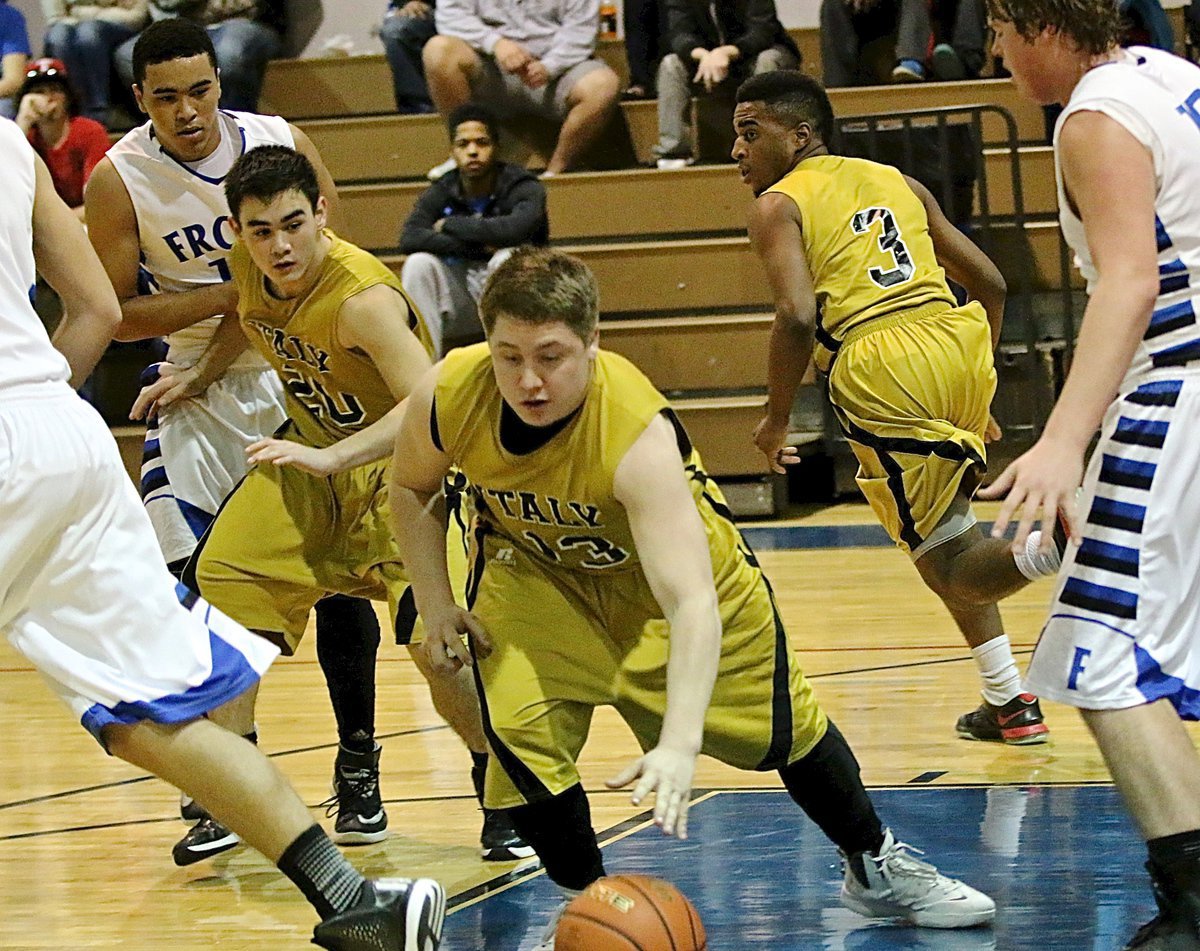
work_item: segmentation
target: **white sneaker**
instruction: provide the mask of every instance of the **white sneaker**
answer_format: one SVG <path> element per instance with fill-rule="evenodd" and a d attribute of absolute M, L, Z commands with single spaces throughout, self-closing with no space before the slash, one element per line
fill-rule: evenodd
<path fill-rule="evenodd" d="M 878 856 L 862 853 L 842 858 L 845 870 L 841 899 L 843 905 L 866 917 L 904 919 L 918 926 L 934 928 L 965 928 L 989 923 L 994 919 L 995 905 L 991 898 L 961 882 L 943 875 L 933 866 L 915 858 L 909 853 L 924 854 L 907 844 L 897 841 L 888 829 Z"/>
<path fill-rule="evenodd" d="M 554 951 L 556 933 L 559 922 L 569 902 L 563 900 L 553 912 L 540 941 L 531 951 Z"/>
<path fill-rule="evenodd" d="M 452 157 L 431 168 L 426 174 L 427 179 L 431 181 L 436 181 L 456 168 L 455 159 Z"/>
<path fill-rule="evenodd" d="M 660 170 L 677 170 L 687 168 L 695 163 L 695 159 L 689 156 L 687 157 L 665 157 L 656 159 L 656 168 Z"/>

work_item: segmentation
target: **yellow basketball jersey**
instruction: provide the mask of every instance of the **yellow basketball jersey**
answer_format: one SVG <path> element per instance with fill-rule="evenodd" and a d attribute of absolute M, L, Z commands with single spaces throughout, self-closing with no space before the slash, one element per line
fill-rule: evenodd
<path fill-rule="evenodd" d="M 287 411 L 301 437 L 312 445 L 327 446 L 374 423 L 398 403 L 370 357 L 345 347 L 337 340 L 337 318 L 346 300 L 376 285 L 385 284 L 403 294 L 412 314 L 410 327 L 430 353 L 430 338 L 418 313 L 406 296 L 398 278 L 373 255 L 327 231 L 332 243 L 315 283 L 305 295 L 292 299 L 280 299 L 268 292 L 263 273 L 256 267 L 242 241 L 236 243 L 229 259 L 233 279 L 239 289 L 239 317 L 244 331 L 254 347 L 269 361 L 285 385 Z"/>
<path fill-rule="evenodd" d="M 544 563 L 567 570 L 592 573 L 637 569 L 640 564 L 625 509 L 614 496 L 613 479 L 619 463 L 653 419 L 669 407 L 666 400 L 634 365 L 617 354 L 601 350 L 595 362 L 588 394 L 574 419 L 540 448 L 519 456 L 503 447 L 500 436 L 502 399 L 496 384 L 486 343 L 450 352 L 444 360 L 434 394 L 437 434 L 443 449 L 472 485 L 476 511 L 492 529 Z M 676 421 L 683 463 L 689 475 L 700 514 L 706 523 L 718 584 L 746 564 L 739 552 L 740 537 L 733 526 L 717 487 L 704 476 L 699 457 Z"/>
<path fill-rule="evenodd" d="M 802 239 L 818 302 L 818 320 L 814 358 L 818 369 L 827 372 L 846 332 L 875 318 L 944 301 L 947 308 L 957 305 L 935 256 L 924 206 L 895 168 L 861 159 L 823 155 L 806 159 L 768 191 L 785 195 L 793 200 L 802 220 Z"/>

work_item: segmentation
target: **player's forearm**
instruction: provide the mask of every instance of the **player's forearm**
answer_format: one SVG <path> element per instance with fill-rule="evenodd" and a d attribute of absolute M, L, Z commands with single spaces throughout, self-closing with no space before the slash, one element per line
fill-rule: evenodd
<path fill-rule="evenodd" d="M 427 618 L 454 608 L 455 602 L 447 565 L 445 499 L 441 492 L 418 492 L 396 482 L 393 477 L 389 496 L 393 530 L 403 563 L 408 574 L 419 614 Z"/>
<path fill-rule="evenodd" d="M 784 314 L 777 314 L 770 336 L 768 359 L 768 397 L 767 416 L 773 420 L 784 421 L 789 418 L 794 400 L 806 374 L 812 353 L 816 322 L 792 318 Z"/>
<path fill-rule="evenodd" d="M 712 596 L 705 595 L 693 597 L 681 602 L 668 619 L 670 627 L 670 651 L 667 670 L 667 702 L 659 744 L 698 754 L 702 744 L 704 723 L 718 669 L 721 646 L 721 621 L 714 591 Z"/>
<path fill-rule="evenodd" d="M 125 299 L 121 304 L 122 321 L 116 335 L 119 340 L 130 341 L 171 334 L 208 318 L 236 310 L 237 292 L 231 283 L 221 282 L 185 291 L 136 296 Z"/>
<path fill-rule="evenodd" d="M 119 314 L 114 307 L 111 311 L 97 311 L 75 318 L 69 313 L 65 314 L 53 337 L 53 344 L 65 357 L 71 369 L 70 385 L 76 389 L 83 384 L 103 355 L 112 339 L 114 331 L 119 323 Z"/>
<path fill-rule="evenodd" d="M 340 441 L 330 448 L 336 459 L 336 471 L 343 471 L 387 457 L 393 450 L 403 417 L 405 400 L 399 404 L 374 423 Z"/>
<path fill-rule="evenodd" d="M 1043 438 L 1075 446 L 1080 452 L 1084 451 L 1103 419 L 1105 412 L 1115 396 L 1148 324 L 1157 290 L 1157 281 L 1125 281 L 1115 276 L 1110 279 L 1101 278 L 1086 308 L 1069 376 L 1045 428 Z"/>

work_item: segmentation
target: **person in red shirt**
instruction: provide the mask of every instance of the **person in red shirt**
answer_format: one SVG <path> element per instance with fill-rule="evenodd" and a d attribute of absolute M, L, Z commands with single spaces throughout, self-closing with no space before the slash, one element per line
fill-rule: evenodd
<path fill-rule="evenodd" d="M 108 132 L 100 123 L 80 115 L 79 101 L 63 63 L 58 59 L 42 58 L 30 62 L 20 96 L 16 122 L 49 169 L 57 193 L 82 221 L 84 186 L 94 167 L 104 156 L 110 144 Z"/>

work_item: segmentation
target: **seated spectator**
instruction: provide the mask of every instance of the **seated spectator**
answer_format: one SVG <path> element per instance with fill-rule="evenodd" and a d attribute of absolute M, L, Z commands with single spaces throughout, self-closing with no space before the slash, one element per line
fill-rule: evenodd
<path fill-rule="evenodd" d="M 223 109 L 256 112 L 267 63 L 282 54 L 285 29 L 284 14 L 285 4 L 278 0 L 150 0 L 150 11 L 153 20 L 179 16 L 204 25 L 214 44 L 219 66 L 222 92 L 220 105 Z M 120 45 L 113 56 L 122 82 L 131 87 L 134 83 L 132 62 L 135 36 Z"/>
<path fill-rule="evenodd" d="M 927 0 L 822 0 L 820 11 L 820 35 L 824 85 L 828 88 L 875 84 L 880 81 L 871 58 L 863 55 L 866 46 L 883 40 L 895 44 L 890 77 L 892 82 L 916 82 L 926 79 L 925 60 L 932 32 Z"/>
<path fill-rule="evenodd" d="M 149 20 L 149 0 L 42 0 L 47 23 L 44 42 L 46 55 L 64 63 L 82 100 L 82 115 L 107 126 L 110 122 L 111 86 L 114 50 L 137 33 Z"/>
<path fill-rule="evenodd" d="M 401 114 L 426 114 L 435 111 L 425 79 L 422 57 L 424 46 L 436 33 L 433 2 L 422 0 L 391 0 L 380 31 L 380 35 L 391 70 L 397 111 Z"/>
<path fill-rule="evenodd" d="M 952 81 L 978 78 L 986 59 L 986 9 L 984 0 L 934 0 L 931 12 L 931 20 L 935 42 L 930 62 L 933 78 L 944 81 Z"/>
<path fill-rule="evenodd" d="M 1170 21 L 1159 0 L 1117 0 L 1124 21 L 1125 31 L 1121 39 L 1121 46 L 1143 45 L 1174 52 L 1174 31 Z M 1185 12 L 1185 25 L 1187 16 L 1197 3 L 1193 2 Z"/>
<path fill-rule="evenodd" d="M 41 58 L 30 63 L 26 80 L 20 92 L 16 122 L 48 167 L 57 193 L 82 221 L 84 187 L 94 167 L 104 156 L 110 144 L 108 134 L 103 125 L 80 114 L 79 101 L 63 62 L 50 58 Z"/>
<path fill-rule="evenodd" d="M 9 5 L 6 0 L 0 0 L 0 115 L 10 118 L 15 117 L 17 104 L 15 98 L 25 80 L 25 69 L 31 53 L 25 18 L 21 11 Z"/>
<path fill-rule="evenodd" d="M 493 112 L 471 102 L 452 111 L 448 124 L 455 169 L 442 176 L 422 194 L 403 227 L 399 246 L 407 255 L 401 274 L 402 284 L 426 322 L 439 358 L 449 349 L 484 339 L 477 308 L 487 276 L 520 244 L 547 244 L 549 233 L 545 188 L 533 175 L 521 167 L 495 160 L 498 127 Z"/>
<path fill-rule="evenodd" d="M 784 69 L 796 69 L 802 55 L 778 19 L 773 0 L 666 0 L 666 31 L 664 44 L 669 51 L 662 59 L 657 77 L 659 141 L 655 149 L 658 168 L 679 168 L 694 161 L 690 114 L 692 93 L 720 94 L 728 98 L 731 117 L 737 86 L 749 76 Z"/>
<path fill-rule="evenodd" d="M 654 97 L 654 76 L 656 64 L 661 54 L 660 0 L 623 0 L 624 33 L 626 57 L 630 76 L 630 84 L 621 94 L 622 100 L 635 101 Z"/>
<path fill-rule="evenodd" d="M 436 8 L 437 34 L 426 44 L 423 59 L 432 100 L 443 117 L 470 101 L 485 101 L 503 118 L 519 115 L 534 116 L 561 123 L 557 144 L 544 172 L 554 175 L 575 167 L 583 152 L 605 129 L 618 97 L 619 77 L 594 55 L 599 23 L 599 0 L 526 0 L 518 5 L 486 0 L 441 0 Z"/>

